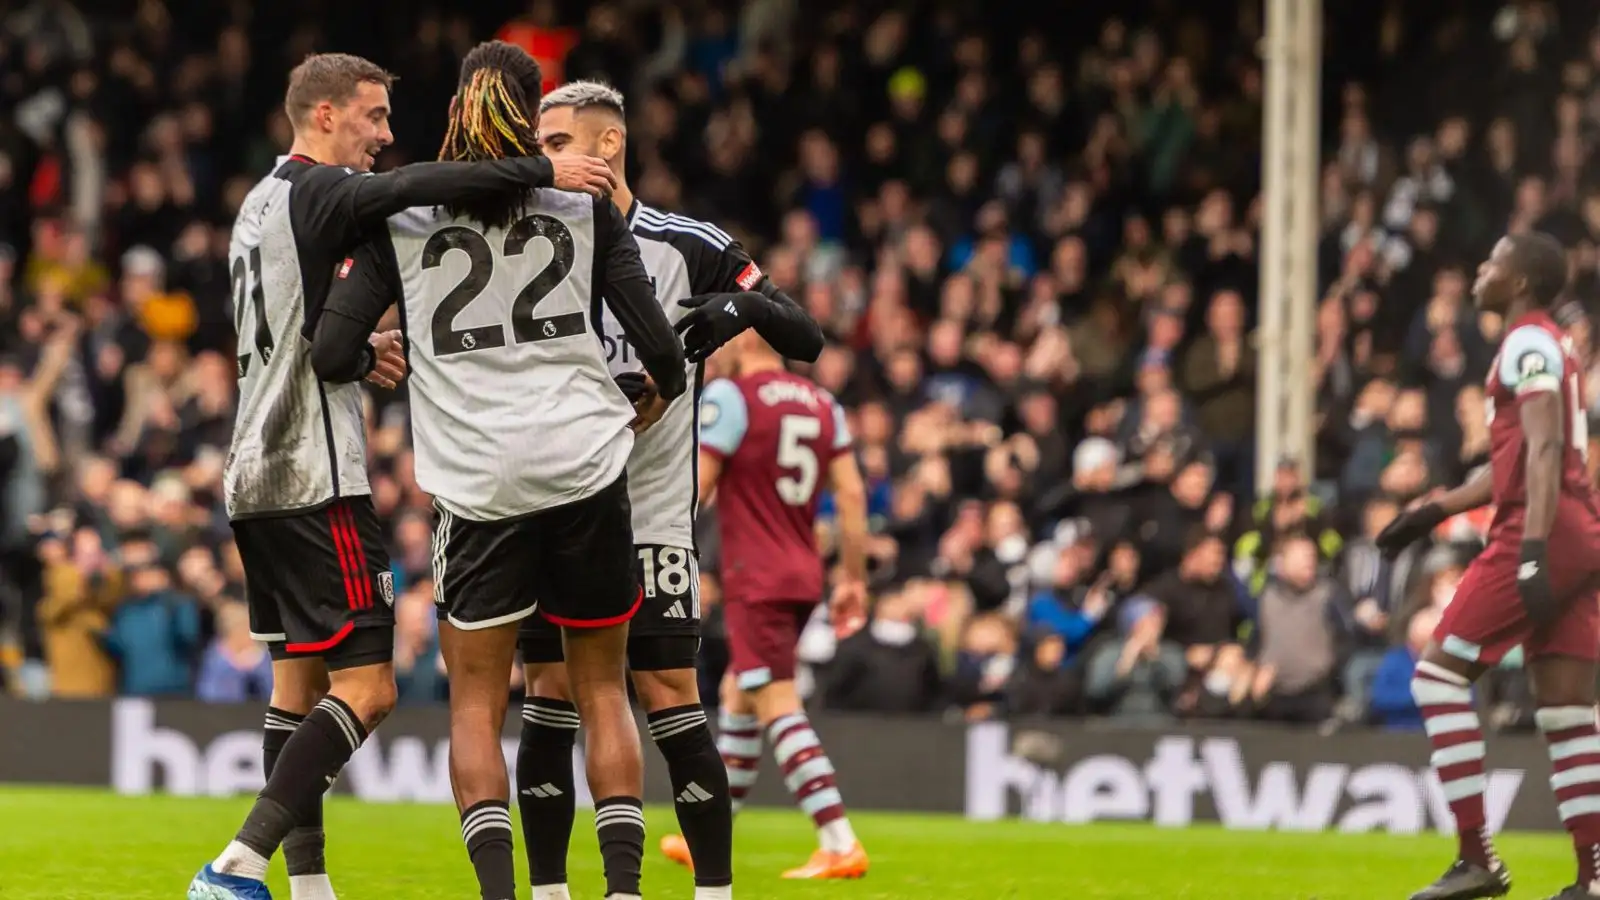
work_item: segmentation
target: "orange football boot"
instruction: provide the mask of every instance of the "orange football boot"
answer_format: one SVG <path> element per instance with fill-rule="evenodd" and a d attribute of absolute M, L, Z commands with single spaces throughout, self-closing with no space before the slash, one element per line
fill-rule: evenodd
<path fill-rule="evenodd" d="M 815 880 L 830 879 L 858 879 L 866 875 L 869 869 L 869 858 L 859 842 L 843 853 L 817 849 L 806 864 L 783 873 L 782 878 Z"/>
<path fill-rule="evenodd" d="M 659 846 L 662 853 L 670 860 L 688 868 L 693 871 L 693 860 L 685 838 L 680 834 L 672 833 L 662 837 Z"/>

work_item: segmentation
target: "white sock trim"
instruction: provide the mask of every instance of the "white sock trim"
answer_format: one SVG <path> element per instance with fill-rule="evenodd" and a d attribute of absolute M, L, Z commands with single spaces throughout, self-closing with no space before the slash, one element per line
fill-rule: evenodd
<path fill-rule="evenodd" d="M 1596 712 L 1593 706 L 1560 706 L 1538 708 L 1535 713 L 1536 726 L 1543 732 L 1551 732 L 1596 725 Z"/>
<path fill-rule="evenodd" d="M 1433 679 L 1462 686 L 1470 685 L 1471 681 L 1467 677 L 1451 671 L 1435 663 L 1424 660 L 1417 663 L 1415 671 Z"/>

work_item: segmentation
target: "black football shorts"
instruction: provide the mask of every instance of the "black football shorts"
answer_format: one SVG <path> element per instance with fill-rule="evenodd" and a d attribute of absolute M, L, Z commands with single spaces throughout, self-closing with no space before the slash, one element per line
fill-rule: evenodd
<path fill-rule="evenodd" d="M 520 517 L 489 522 L 471 521 L 437 507 L 433 567 L 438 617 L 463 631 L 488 628 L 528 619 L 537 610 L 542 618 L 569 628 L 599 628 L 628 622 L 638 609 L 641 597 L 632 562 L 631 508 L 624 474 L 609 486 L 587 498 Z"/>
<path fill-rule="evenodd" d="M 393 576 L 379 521 L 369 496 L 340 497 L 316 511 L 239 520 L 231 523 L 245 572 L 245 589 L 252 636 L 267 643 L 274 659 L 321 657 L 332 670 L 390 661 L 393 648 Z"/>
<path fill-rule="evenodd" d="M 642 593 L 639 610 L 630 623 L 628 650 L 629 668 L 635 671 L 660 671 L 694 667 L 699 646 L 700 604 L 697 561 L 694 552 L 682 548 L 646 543 L 635 548 L 634 562 Z M 519 634 L 519 647 L 523 661 L 532 664 L 561 663 L 564 658 L 559 628 L 544 617 L 534 616 L 523 621 Z"/>

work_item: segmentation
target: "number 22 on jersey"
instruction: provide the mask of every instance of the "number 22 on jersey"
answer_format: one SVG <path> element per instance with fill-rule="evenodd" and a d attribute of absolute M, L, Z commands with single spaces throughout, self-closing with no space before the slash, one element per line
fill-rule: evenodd
<path fill-rule="evenodd" d="M 454 224 L 433 234 L 424 245 L 421 266 L 424 272 L 439 267 L 451 251 L 465 252 L 471 266 L 459 282 L 442 297 L 431 318 L 431 343 L 434 357 L 493 349 L 506 346 L 505 328 L 501 322 L 461 329 L 454 328 L 455 319 L 486 291 L 496 269 L 497 257 L 487 238 L 474 229 Z M 539 318 L 534 315 L 536 307 L 569 276 L 575 256 L 573 236 L 565 224 L 550 215 L 536 214 L 519 220 L 506 229 L 498 261 L 503 264 L 517 260 L 535 238 L 547 241 L 553 249 L 549 261 L 522 287 L 511 304 L 509 315 L 515 343 L 527 343 L 584 334 L 587 315 L 578 311 Z"/>

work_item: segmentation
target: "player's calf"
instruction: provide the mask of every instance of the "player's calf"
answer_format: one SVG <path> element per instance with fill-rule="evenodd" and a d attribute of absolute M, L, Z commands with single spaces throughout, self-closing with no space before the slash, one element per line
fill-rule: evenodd
<path fill-rule="evenodd" d="M 647 710 L 650 735 L 666 761 L 674 795 L 674 807 L 692 863 L 696 882 L 696 900 L 722 900 L 731 896 L 733 813 L 728 772 L 719 753 L 698 694 L 696 671 L 691 667 L 657 671 L 634 671 L 634 683 Z"/>
<path fill-rule="evenodd" d="M 1597 731 L 1594 705 L 1546 706 L 1536 710 L 1536 723 L 1547 742 L 1553 770 L 1551 782 L 1561 818 L 1573 841 L 1577 860 L 1576 886 L 1583 892 L 1579 896 L 1600 895 L 1600 735 Z"/>
<path fill-rule="evenodd" d="M 591 734 L 586 746 L 586 771 L 592 794 L 596 797 L 596 827 L 607 881 L 607 897 L 613 900 L 639 897 L 645 827 L 642 809 L 642 759 L 639 738 L 628 699 L 625 668 L 627 628 L 624 624 L 593 628 L 564 627 L 567 673 L 580 718 Z"/>
<path fill-rule="evenodd" d="M 566 865 L 575 813 L 573 755 L 580 722 L 576 706 L 568 699 L 564 674 L 559 664 L 526 665 L 526 682 L 530 693 L 522 709 L 522 725 L 517 762 L 517 800 L 535 900 L 561 900 L 566 897 L 567 874 Z"/>
<path fill-rule="evenodd" d="M 757 781 L 763 746 L 763 731 L 761 722 L 750 699 L 737 689 L 734 677 L 730 672 L 723 680 L 721 687 L 721 705 L 719 714 L 717 748 L 727 770 L 732 810 L 736 814 L 742 806 L 744 800 Z"/>
<path fill-rule="evenodd" d="M 282 848 L 290 882 L 292 900 L 336 900 L 327 872 L 325 854 L 326 840 L 323 825 L 323 796 L 319 795 L 296 813 L 296 824 L 283 841 Z M 270 780 L 283 748 L 294 731 L 304 720 L 306 716 L 270 706 L 265 717 L 263 737 L 263 773 Z"/>
<path fill-rule="evenodd" d="M 257 882 L 264 880 L 268 861 L 296 825 L 300 812 L 323 795 L 350 757 L 394 705 L 395 693 L 392 665 L 387 661 L 334 672 L 330 692 L 315 706 L 284 743 L 271 775 L 236 837 L 206 871 L 225 876 Z"/>
<path fill-rule="evenodd" d="M 500 734 L 508 701 L 506 686 L 514 660 L 516 627 L 501 626 L 465 630 L 445 621 L 440 624 L 440 641 L 450 679 L 450 766 L 452 785 L 461 819 L 462 837 L 479 883 L 482 900 L 511 900 L 516 896 L 508 781 L 500 743 Z"/>
<path fill-rule="evenodd" d="M 305 717 L 328 692 L 330 685 L 328 667 L 321 658 L 293 658 L 280 643 L 273 645 L 273 685 L 270 704 L 265 717 L 263 735 L 263 774 L 270 779 L 285 743 Z M 323 825 L 323 795 L 319 794 L 298 812 L 295 826 L 283 841 L 282 848 L 290 883 L 292 900 L 336 900 L 326 869 L 326 840 Z"/>
<path fill-rule="evenodd" d="M 1422 716 L 1432 750 L 1431 762 L 1454 817 L 1458 835 L 1458 860 L 1443 876 L 1413 896 L 1413 900 L 1443 900 L 1501 896 L 1509 890 L 1509 874 L 1498 857 L 1488 833 L 1484 805 L 1486 747 L 1479 717 L 1473 705 L 1469 678 L 1442 665 L 1431 650 L 1417 666 L 1411 690 Z"/>
<path fill-rule="evenodd" d="M 755 691 L 755 705 L 787 787 L 801 809 L 812 819 L 818 833 L 819 849 L 807 864 L 784 873 L 784 878 L 860 878 L 867 870 L 867 859 L 848 819 L 842 798 L 835 780 L 835 770 L 806 716 L 792 680 L 769 682 Z"/>

